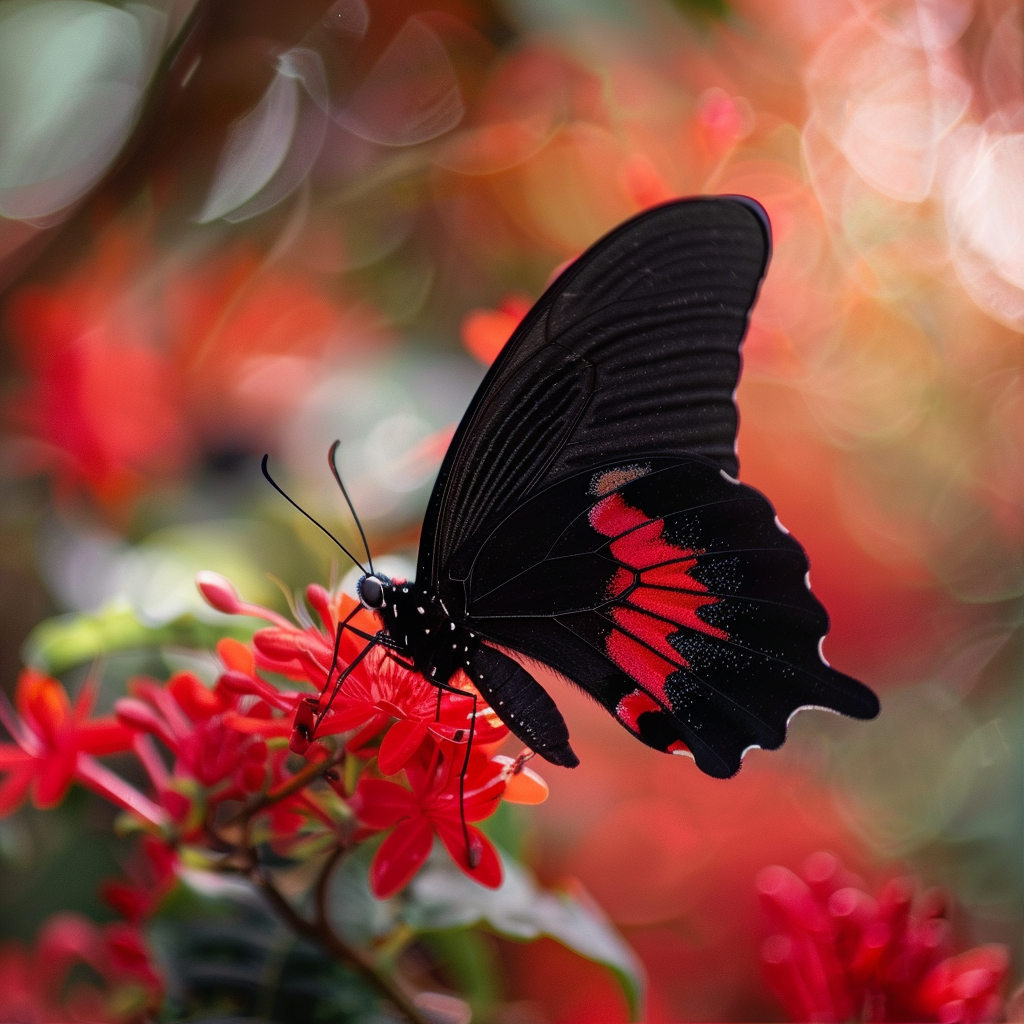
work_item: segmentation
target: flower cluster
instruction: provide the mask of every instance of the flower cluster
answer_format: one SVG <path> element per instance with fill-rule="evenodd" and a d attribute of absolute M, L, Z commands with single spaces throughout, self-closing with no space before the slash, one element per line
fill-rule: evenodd
<path fill-rule="evenodd" d="M 462 673 L 451 681 L 462 694 L 441 691 L 399 662 L 381 645 L 366 650 L 366 638 L 379 630 L 378 619 L 347 595 L 310 585 L 305 596 L 318 621 L 296 608 L 296 624 L 271 611 L 242 601 L 228 581 L 212 573 L 201 573 L 197 583 L 206 600 L 221 612 L 262 617 L 270 625 L 254 633 L 252 653 L 235 643 L 229 652 L 219 645 L 226 667 L 216 687 L 234 695 L 236 705 L 228 718 L 229 729 L 251 738 L 287 737 L 290 751 L 323 768 L 334 795 L 341 796 L 356 825 L 355 839 L 389 830 L 371 865 L 371 888 L 381 899 L 393 895 L 406 884 L 426 861 L 435 833 L 461 869 L 484 886 L 496 887 L 501 881 L 500 859 L 487 837 L 470 823 L 489 817 L 502 801 L 536 803 L 547 797 L 547 785 L 520 760 L 494 754 L 509 732 Z M 266 673 L 307 685 L 304 690 L 289 690 L 270 684 Z M 303 796 L 306 811 L 316 796 L 307 791 Z M 351 767 L 343 774 L 334 766 L 343 760 Z M 393 780 L 404 772 L 404 783 Z"/>
<path fill-rule="evenodd" d="M 371 887 L 381 899 L 398 893 L 423 865 L 437 836 L 460 868 L 479 883 L 495 888 L 501 881 L 501 861 L 487 837 L 474 824 L 494 813 L 502 799 L 531 804 L 545 799 L 547 786 L 524 762 L 495 753 L 509 733 L 463 675 L 452 680 L 462 693 L 442 692 L 364 638 L 380 628 L 376 618 L 348 596 L 313 585 L 305 593 L 316 622 L 303 605 L 292 622 L 270 610 L 243 602 L 226 578 L 203 572 L 197 582 L 208 603 L 225 613 L 261 618 L 268 623 L 248 644 L 226 637 L 215 645 L 221 670 L 211 687 L 189 672 L 179 672 L 164 682 L 142 677 L 129 682 L 129 695 L 115 702 L 116 718 L 91 718 L 95 687 L 87 685 L 73 706 L 60 682 L 27 668 L 18 683 L 15 705 L 3 715 L 14 742 L 0 745 L 0 813 L 10 813 L 30 794 L 40 808 L 56 805 L 76 780 L 130 813 L 142 828 L 170 848 L 182 844 L 222 851 L 235 842 L 240 825 L 251 842 L 269 842 L 278 853 L 297 856 L 348 847 L 386 831 L 371 868 Z M 98 761 L 97 756 L 131 750 L 148 775 L 152 792 L 143 793 Z"/>
<path fill-rule="evenodd" d="M 33 950 L 13 942 L 0 945 L 0 1020 L 36 1024 L 70 1021 L 115 1022 L 121 1024 L 152 1019 L 163 998 L 163 984 L 150 962 L 142 932 L 131 923 L 115 922 L 100 927 L 77 914 L 65 913 L 50 916 L 38 936 Z"/>
<path fill-rule="evenodd" d="M 812 855 L 804 865 L 803 878 L 781 866 L 766 867 L 759 875 L 756 883 L 762 901 L 778 932 L 766 940 L 761 953 L 768 982 L 793 1021 L 836 1022 L 850 1020 L 879 1021 L 937 1021 L 943 1024 L 979 1024 L 1000 1019 L 1002 986 L 1008 970 L 1008 954 L 1002 945 L 984 945 L 953 956 L 949 922 L 944 919 L 945 897 L 938 889 L 919 893 L 912 878 L 893 878 L 874 896 L 866 892 L 862 881 L 844 868 L 836 856 L 824 852 Z"/>
<path fill-rule="evenodd" d="M 98 925 L 75 913 L 55 913 L 46 920 L 31 950 L 16 942 L 0 943 L 0 1020 L 36 1024 L 71 1021 L 91 1021 L 100 1024 L 130 1024 L 151 1020 L 162 1004 L 165 986 L 150 957 L 143 928 L 175 881 L 175 854 L 153 837 L 144 837 L 126 878 L 108 880 L 101 888 L 101 896 L 124 920 Z"/>

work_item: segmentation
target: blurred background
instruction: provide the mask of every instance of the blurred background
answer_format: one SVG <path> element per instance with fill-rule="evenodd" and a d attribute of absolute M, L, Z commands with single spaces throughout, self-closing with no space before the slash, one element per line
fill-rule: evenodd
<path fill-rule="evenodd" d="M 601 905 L 647 964 L 651 1020 L 781 1020 L 761 976 L 757 950 L 767 931 L 753 888 L 758 870 L 831 848 L 871 881 L 907 870 L 950 891 L 962 943 L 1008 942 L 1020 980 L 1024 907 L 1022 644 L 1024 570 L 1024 17 L 1007 0 L 249 0 L 19 1 L 0 3 L 0 280 L 3 330 L 0 549 L 0 679 L 8 693 L 25 661 L 59 674 L 73 689 L 100 655 L 105 709 L 134 672 L 187 665 L 206 614 L 191 580 L 201 567 L 229 575 L 248 599 L 286 609 L 272 576 L 291 588 L 346 575 L 324 538 L 265 485 L 258 469 L 264 451 L 294 498 L 341 536 L 354 534 L 325 463 L 330 441 L 341 438 L 340 466 L 376 552 L 409 569 L 433 475 L 485 367 L 554 270 L 624 218 L 676 195 L 741 192 L 762 202 L 774 223 L 775 253 L 745 346 L 739 443 L 742 479 L 766 492 L 809 553 L 815 590 L 833 616 L 826 656 L 879 691 L 883 715 L 869 725 L 811 711 L 799 715 L 781 752 L 752 752 L 738 777 L 724 783 L 638 745 L 602 710 L 571 691 L 557 693 L 583 764 L 572 773 L 544 765 L 552 797 L 522 819 L 532 863 L 546 882 L 572 881 Z M 47 914 L 64 907 L 103 917 L 94 889 L 122 854 L 101 804 L 76 792 L 55 814 L 25 808 L 0 822 L 0 937 L 30 938 Z M 626 1007 L 602 970 L 548 942 L 496 945 L 506 997 L 525 1021 L 622 1020 Z"/>

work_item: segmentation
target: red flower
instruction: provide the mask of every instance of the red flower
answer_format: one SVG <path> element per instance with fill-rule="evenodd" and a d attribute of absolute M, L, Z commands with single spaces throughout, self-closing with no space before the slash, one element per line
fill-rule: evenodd
<path fill-rule="evenodd" d="M 275 724 L 271 709 L 265 702 L 239 695 L 221 681 L 212 691 L 189 672 L 174 675 L 163 688 L 152 680 L 136 679 L 129 685 L 133 697 L 118 699 L 116 709 L 119 721 L 140 733 L 149 733 L 159 738 L 175 757 L 173 771 L 169 777 L 145 746 L 137 741 L 135 749 L 150 773 L 155 785 L 179 821 L 189 809 L 173 797 L 189 787 L 180 784 L 195 781 L 206 790 L 206 800 L 211 803 L 240 798 L 260 790 L 266 780 L 268 748 L 263 736 L 234 728 L 233 723 L 243 702 L 247 702 L 243 718 L 265 722 L 267 732 L 272 732 Z M 279 731 L 283 723 L 279 718 L 276 722 Z"/>
<path fill-rule="evenodd" d="M 394 828 L 374 856 L 370 872 L 371 889 L 381 900 L 395 894 L 413 878 L 430 853 L 435 832 L 457 865 L 472 879 L 490 888 L 499 887 L 502 877 L 501 863 L 492 844 L 480 830 L 468 825 L 469 848 L 462 828 L 459 779 L 464 752 L 448 744 L 444 757 L 439 757 L 436 747 L 429 760 L 414 757 L 405 767 L 410 789 L 388 780 L 362 778 L 351 803 L 362 823 L 373 830 Z M 481 821 L 495 812 L 506 785 L 506 765 L 489 759 L 482 752 L 474 751 L 465 782 L 464 797 L 465 821 Z"/>
<path fill-rule="evenodd" d="M 478 309 L 470 311 L 462 321 L 461 336 L 465 347 L 473 356 L 486 365 L 491 364 L 532 306 L 532 302 L 527 296 L 516 293 L 504 297 L 496 310 Z"/>
<path fill-rule="evenodd" d="M 1008 951 L 1001 945 L 984 946 L 950 957 L 950 929 L 943 917 L 944 899 L 935 891 L 918 896 L 912 878 L 893 879 L 873 898 L 831 853 L 818 853 L 807 859 L 802 878 L 782 866 L 765 867 L 756 883 L 763 902 L 780 931 L 765 941 L 762 955 L 768 982 L 793 1021 L 835 1022 L 848 1020 L 941 1022 L 945 1024 L 981 1024 L 999 1019 L 1002 1006 L 1000 991 L 1008 969 Z"/>
<path fill-rule="evenodd" d="M 86 684 L 73 707 L 64 688 L 59 682 L 32 669 L 25 669 L 19 677 L 15 697 L 16 712 L 8 705 L 0 704 L 0 716 L 16 743 L 0 745 L 0 771 L 7 775 L 0 785 L 0 816 L 10 813 L 21 804 L 31 788 L 33 804 L 41 808 L 53 807 L 62 800 L 71 784 L 76 781 L 153 824 L 162 824 L 165 816 L 159 807 L 97 761 L 96 756 L 127 750 L 132 746 L 133 733 L 111 717 L 89 720 L 95 697 L 94 686 Z"/>
<path fill-rule="evenodd" d="M 143 836 L 139 853 L 127 867 L 127 879 L 111 879 L 101 885 L 100 893 L 105 902 L 124 917 L 130 924 L 139 924 L 151 916 L 158 908 L 163 898 L 175 885 L 177 856 L 175 850 L 152 836 Z"/>
<path fill-rule="evenodd" d="M 164 985 L 151 963 L 142 934 L 130 924 L 115 923 L 101 927 L 76 914 L 66 913 L 51 916 L 40 931 L 34 951 L 13 942 L 0 946 L 0 1020 L 46 1024 L 71 1021 L 92 1021 L 98 1024 L 151 1020 L 161 1005 Z M 87 982 L 75 969 L 80 965 L 87 966 L 92 977 Z"/>
<path fill-rule="evenodd" d="M 382 647 L 373 648 L 354 668 L 328 707 L 330 685 L 363 651 L 368 641 L 349 630 L 343 631 L 335 660 L 338 623 L 347 619 L 350 625 L 371 636 L 380 628 L 378 619 L 345 593 L 330 593 L 316 584 L 308 587 L 305 596 L 323 625 L 295 626 L 274 612 L 243 602 L 228 580 L 207 571 L 198 575 L 196 583 L 207 602 L 222 612 L 258 616 L 274 623 L 254 635 L 256 661 L 231 663 L 223 652 L 224 640 L 217 648 L 231 670 L 221 679 L 225 688 L 259 697 L 269 705 L 296 715 L 292 751 L 305 754 L 315 724 L 317 736 L 355 732 L 348 745 L 354 752 L 378 734 L 393 719 L 397 719 L 382 739 L 378 755 L 379 768 L 386 776 L 399 773 L 427 736 L 458 743 L 468 741 L 475 690 L 462 674 L 453 683 L 467 691 L 466 697 L 440 692 L 419 674 L 404 668 Z M 478 696 L 473 740 L 486 747 L 507 737 L 509 731 Z M 255 675 L 256 665 L 294 679 L 304 679 L 318 691 L 318 697 L 277 690 Z M 230 723 L 238 730 L 260 731 L 259 724 L 236 716 Z M 283 735 L 276 726 L 268 735 Z"/>
<path fill-rule="evenodd" d="M 464 743 L 468 741 L 474 706 L 471 696 L 475 691 L 466 677 L 460 674 L 451 683 L 467 691 L 465 697 L 437 690 L 420 674 L 402 667 L 381 647 L 371 651 L 347 680 L 318 731 L 322 735 L 359 729 L 361 735 L 374 735 L 391 719 L 397 719 L 382 738 L 378 753 L 378 766 L 384 775 L 394 775 L 403 769 L 428 735 L 439 741 Z M 473 724 L 474 743 L 487 746 L 503 740 L 509 731 L 480 697 L 476 697 L 476 720 Z"/>

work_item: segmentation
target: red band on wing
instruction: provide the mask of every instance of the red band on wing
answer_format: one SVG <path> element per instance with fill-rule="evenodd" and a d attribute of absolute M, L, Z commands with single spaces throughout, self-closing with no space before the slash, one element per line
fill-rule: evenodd
<path fill-rule="evenodd" d="M 608 657 L 632 679 L 667 703 L 669 703 L 665 694 L 665 684 L 668 676 L 677 671 L 678 666 L 655 653 L 643 644 L 617 629 L 613 629 L 605 640 Z M 655 623 L 657 620 L 647 618 L 648 622 Z"/>
<path fill-rule="evenodd" d="M 621 699 L 616 707 L 616 716 L 626 727 L 635 732 L 639 732 L 637 720 L 640 714 L 651 711 L 659 712 L 663 710 L 648 694 L 641 690 L 636 690 L 626 695 Z"/>
<path fill-rule="evenodd" d="M 614 599 L 632 588 L 624 602 L 612 605 L 610 613 L 612 620 L 631 635 L 613 629 L 606 641 L 606 650 L 610 659 L 645 689 L 670 705 L 665 693 L 665 683 L 671 673 L 688 663 L 670 644 L 669 637 L 684 627 L 721 639 L 728 639 L 727 632 L 702 620 L 697 614 L 698 608 L 715 603 L 720 599 L 708 593 L 705 585 L 691 575 L 698 552 L 677 545 L 664 535 L 664 519 L 651 520 L 643 511 L 628 505 L 619 491 L 593 505 L 588 519 L 596 531 L 612 539 L 610 552 L 620 565 L 608 587 L 607 598 Z"/>

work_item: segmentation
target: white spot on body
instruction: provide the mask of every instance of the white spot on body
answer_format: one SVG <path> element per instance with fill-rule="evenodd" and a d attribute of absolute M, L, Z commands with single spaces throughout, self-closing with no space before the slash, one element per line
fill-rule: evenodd
<path fill-rule="evenodd" d="M 425 614 L 425 609 L 421 606 L 417 606 L 417 611 L 420 615 Z"/>
<path fill-rule="evenodd" d="M 805 585 L 808 591 L 812 590 L 811 589 L 811 584 L 809 570 L 805 574 L 804 579 Z"/>
<path fill-rule="evenodd" d="M 828 667 L 831 667 L 829 662 L 825 657 L 823 651 L 823 642 L 825 637 L 823 636 L 819 638 L 818 645 L 818 651 L 819 657 L 823 664 Z"/>
<path fill-rule="evenodd" d="M 720 469 L 720 474 L 722 478 L 731 484 L 735 485 L 739 485 L 739 481 L 724 470 Z"/>
<path fill-rule="evenodd" d="M 450 629 L 455 632 L 456 626 L 454 622 L 450 622 Z"/>
<path fill-rule="evenodd" d="M 777 515 L 774 517 L 774 522 L 778 530 L 784 534 L 789 535 L 790 531 L 786 528 Z"/>

